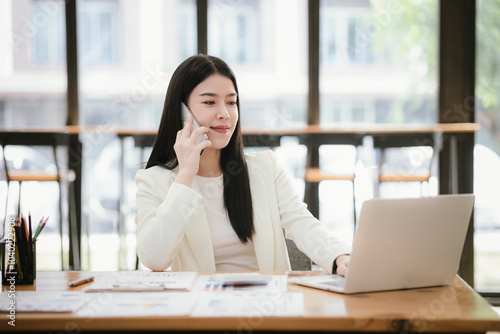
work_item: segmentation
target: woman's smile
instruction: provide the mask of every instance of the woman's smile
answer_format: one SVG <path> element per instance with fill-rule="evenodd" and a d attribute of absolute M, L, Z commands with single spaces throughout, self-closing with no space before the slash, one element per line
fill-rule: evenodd
<path fill-rule="evenodd" d="M 222 125 L 218 125 L 220 126 L 216 126 L 210 127 L 211 130 L 217 132 L 215 133 L 225 134 L 229 132 L 230 128 L 230 126 Z"/>

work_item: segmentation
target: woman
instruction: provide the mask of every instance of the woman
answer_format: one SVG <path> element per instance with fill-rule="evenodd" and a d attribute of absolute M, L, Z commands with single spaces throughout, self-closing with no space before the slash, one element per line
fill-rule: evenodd
<path fill-rule="evenodd" d="M 236 79 L 231 69 L 219 58 L 203 55 L 196 55 L 185 60 L 174 72 L 167 91 L 163 112 L 157 136 L 146 169 L 138 171 L 136 176 L 137 192 L 137 253 L 143 265 L 155 271 L 161 271 L 170 267 L 175 271 L 200 271 L 291 270 L 282 228 L 285 228 L 287 238 L 294 240 L 298 248 L 326 271 L 345 275 L 349 258 L 350 248 L 332 237 L 326 227 L 312 216 L 295 193 L 289 177 L 277 163 L 276 157 L 272 151 L 244 155 L 239 117 L 239 100 Z M 191 115 L 183 121 L 181 112 L 183 105 L 190 110 L 200 124 L 199 129 L 190 130 L 194 121 Z M 208 139 L 196 142 L 205 133 Z"/>

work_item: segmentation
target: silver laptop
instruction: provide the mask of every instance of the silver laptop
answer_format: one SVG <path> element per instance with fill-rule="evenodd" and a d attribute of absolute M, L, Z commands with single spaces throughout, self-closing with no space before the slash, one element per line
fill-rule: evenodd
<path fill-rule="evenodd" d="M 288 278 L 290 282 L 302 285 L 346 294 L 445 285 L 451 284 L 456 275 L 474 203 L 474 194 L 461 194 L 459 195 L 441 195 L 433 197 L 394 199 L 376 199 L 368 200 L 363 203 L 353 243 L 353 248 L 346 278 L 336 275 Z"/>

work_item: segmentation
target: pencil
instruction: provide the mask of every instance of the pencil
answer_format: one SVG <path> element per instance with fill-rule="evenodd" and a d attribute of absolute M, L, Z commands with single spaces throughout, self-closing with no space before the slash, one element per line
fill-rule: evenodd
<path fill-rule="evenodd" d="M 19 254 L 21 262 L 19 263 L 24 276 L 28 277 L 30 271 L 29 267 L 31 260 L 30 261 L 31 253 L 29 248 L 29 242 L 28 229 L 26 221 L 24 217 L 21 212 L 20 225 L 21 237 L 18 243 Z"/>
<path fill-rule="evenodd" d="M 1 265 L 5 266 L 5 270 L 3 274 L 2 272 L 2 276 L 1 278 L 3 283 L 7 278 L 7 274 L 9 273 L 10 269 L 5 261 L 5 253 L 6 253 L 8 249 L 7 247 L 7 243 L 5 244 L 0 245 L 0 247 L 4 247 L 1 252 L 0 250 L 1 258 Z"/>
<path fill-rule="evenodd" d="M 44 221 L 42 225 L 39 233 L 41 233 L 47 222 L 49 218 L 48 216 Z"/>
<path fill-rule="evenodd" d="M 36 240 L 46 224 L 49 218 L 48 216 L 44 221 L 43 218 L 41 220 L 39 224 L 36 232 L 34 237 L 35 239 Z"/>
<path fill-rule="evenodd" d="M 92 282 L 94 281 L 94 277 L 92 276 L 90 277 L 89 277 L 78 279 L 73 281 L 68 284 L 70 287 L 74 287 L 82 285 L 86 283 Z"/>
<path fill-rule="evenodd" d="M 32 242 L 32 225 L 31 214 L 29 211 L 28 221 L 29 233 L 29 237 L 28 241 Z"/>
<path fill-rule="evenodd" d="M 38 225 L 33 238 L 36 240 L 37 237 L 40 231 L 41 227 L 43 223 L 44 217 L 42 217 Z"/>
<path fill-rule="evenodd" d="M 17 217 L 15 223 L 15 229 L 13 235 L 15 257 L 16 261 L 15 262 L 15 266 L 19 279 L 22 280 L 24 276 L 22 271 L 19 251 L 20 249 L 18 241 L 19 241 L 19 232 L 20 228 L 19 217 Z"/>
<path fill-rule="evenodd" d="M 25 218 L 23 216 L 21 219 L 22 224 L 23 236 L 23 241 L 27 242 L 29 241 L 29 237 L 28 224 Z"/>
<path fill-rule="evenodd" d="M 35 263 L 35 253 L 33 247 L 34 247 L 32 237 L 32 225 L 31 214 L 29 210 L 28 221 L 28 227 L 29 231 L 28 236 L 28 240 L 27 247 L 29 256 L 28 261 L 28 272 L 33 273 L 31 272 L 36 271 L 36 268 L 33 268 L 33 267 Z"/>

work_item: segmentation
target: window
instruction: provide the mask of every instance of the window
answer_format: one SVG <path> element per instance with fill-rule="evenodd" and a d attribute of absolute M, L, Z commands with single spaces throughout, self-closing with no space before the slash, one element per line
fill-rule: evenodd
<path fill-rule="evenodd" d="M 209 7 L 208 22 L 208 54 L 220 57 L 228 63 L 234 71 L 238 81 L 240 95 L 241 121 L 244 127 L 282 128 L 296 126 L 305 126 L 307 116 L 307 1 L 297 0 L 283 2 L 274 0 L 268 1 L 247 0 L 233 1 L 213 0 L 208 3 Z"/>
<path fill-rule="evenodd" d="M 9 0 L 0 2 L 0 128 L 52 128 L 65 125 L 66 119 L 66 104 L 67 82 L 65 69 L 66 63 L 66 54 L 64 8 L 64 2 L 52 0 Z M 28 208 L 33 217 L 41 217 L 50 213 L 52 225 L 47 226 L 47 235 L 37 243 L 37 251 L 40 255 L 37 262 L 38 268 L 45 270 L 60 270 L 59 235 L 57 231 L 59 214 L 57 199 L 58 195 L 57 184 L 32 182 L 25 182 L 22 189 L 23 199 L 22 208 Z M 43 150 L 30 148 L 14 148 L 9 152 L 14 152 L 21 163 L 32 163 L 37 166 L 52 167 L 50 159 L 46 159 L 47 152 Z M 8 191 L 10 199 L 18 197 L 18 186 L 15 182 L 7 189 L 2 167 L 0 169 L 0 197 L 3 204 Z M 16 200 L 9 200 L 9 208 L 5 209 L 5 204 L 0 206 L 0 215 L 2 222 L 6 210 L 9 215 L 17 211 Z"/>
<path fill-rule="evenodd" d="M 321 1 L 320 23 L 320 72 L 321 110 L 320 117 L 322 125 L 338 118 L 331 107 L 339 100 L 356 102 L 363 100 L 374 108 L 361 108 L 357 107 L 344 111 L 352 114 L 348 121 L 355 123 L 375 122 L 380 123 L 435 123 L 437 119 L 437 76 L 436 72 L 437 54 L 437 16 L 438 0 L 425 0 L 418 3 L 409 1 L 363 0 L 358 1 L 325 0 Z"/>
<path fill-rule="evenodd" d="M 60 1 L 40 0 L 20 0 L 16 1 L 0 1 L 0 78 L 0 126 L 9 127 L 28 127 L 61 126 L 65 124 L 66 118 L 66 97 L 67 85 L 65 68 L 66 62 L 64 15 L 64 2 Z"/>
<path fill-rule="evenodd" d="M 78 4 L 79 13 L 78 30 L 81 34 L 79 39 L 80 65 L 80 125 L 129 126 L 148 128 L 157 126 L 162 110 L 165 93 L 173 69 L 186 57 L 194 53 L 196 49 L 196 25 L 196 9 L 194 1 L 129 1 L 109 0 L 105 1 L 81 0 Z"/>
<path fill-rule="evenodd" d="M 65 27 L 64 8 L 58 3 L 54 1 L 40 0 L 34 0 L 32 8 L 31 23 L 29 26 L 33 35 L 33 43 L 32 47 L 33 63 L 43 65 L 53 64 L 64 65 L 66 57 L 65 42 Z"/>
<path fill-rule="evenodd" d="M 194 0 L 184 1 L 179 5 L 180 15 L 176 16 L 179 18 L 177 24 L 179 28 L 172 27 L 178 32 L 178 38 L 171 41 L 170 42 L 167 36 L 164 45 L 165 50 L 169 52 L 178 48 L 173 46 L 179 46 L 180 52 L 178 59 L 185 59 L 197 53 L 197 34 L 196 11 L 196 4 Z M 171 28 L 171 23 L 165 20 L 165 31 Z M 171 64 L 172 66 L 176 66 L 178 64 Z"/>
<path fill-rule="evenodd" d="M 78 5 L 78 20 L 80 64 L 79 86 L 80 92 L 80 126 L 100 126 L 104 129 L 113 127 L 140 128 L 154 128 L 158 126 L 162 111 L 166 90 L 173 71 L 182 60 L 196 53 L 196 6 L 194 0 L 163 1 L 117 0 L 98 1 L 94 0 L 79 0 Z M 87 242 L 83 241 L 83 254 L 90 253 L 89 262 L 82 258 L 84 266 L 97 270 L 132 268 L 133 264 L 126 261 L 135 257 L 134 238 L 135 228 L 135 188 L 134 177 L 137 170 L 148 156 L 128 140 L 121 141 L 112 133 L 97 133 L 80 136 L 85 149 L 82 217 L 90 233 Z M 125 147 L 126 170 L 125 181 L 125 202 L 121 207 L 124 211 L 118 212 L 121 179 L 119 170 L 122 148 Z M 119 220 L 125 215 L 124 228 L 131 243 L 124 243 L 117 235 Z M 85 250 L 88 241 L 93 246 Z M 102 173 L 106 170 L 115 170 L 111 173 Z"/>
<path fill-rule="evenodd" d="M 371 10 L 368 3 L 362 7 L 347 7 L 339 6 L 339 2 L 325 1 L 321 13 L 320 28 L 321 48 L 320 52 L 323 62 L 332 66 L 350 64 L 369 64 L 372 60 L 372 46 L 371 37 L 369 33 L 370 26 L 368 20 Z"/>
<path fill-rule="evenodd" d="M 84 0 L 79 3 L 81 7 L 80 12 L 81 23 L 80 27 L 81 37 L 81 49 L 80 56 L 82 65 L 110 65 L 117 64 L 120 60 L 120 40 L 118 36 L 120 32 L 120 3 L 116 0 L 108 0 L 104 1 L 92 0 Z"/>
<path fill-rule="evenodd" d="M 480 291 L 500 291 L 500 272 L 498 264 L 500 260 L 500 210 L 497 199 L 500 198 L 500 179 L 497 172 L 500 167 L 500 99 L 498 93 L 500 89 L 500 76 L 497 70 L 500 65 L 500 60 L 498 56 L 500 49 L 500 27 L 497 22 L 497 18 L 500 13 L 500 5 L 498 1 L 486 0 L 477 2 L 476 17 L 476 113 L 476 120 L 481 126 L 480 130 L 476 135 L 476 142 L 474 150 L 474 192 L 476 196 L 475 207 L 475 231 L 474 235 L 475 257 L 475 288 Z"/>
<path fill-rule="evenodd" d="M 353 124 L 386 123 L 437 123 L 437 76 L 436 72 L 437 54 L 437 12 L 438 0 L 406 1 L 368 0 L 351 1 L 347 0 L 321 0 L 320 5 L 320 125 L 325 126 L 335 126 Z M 320 219 L 349 241 L 353 237 L 352 200 L 348 201 L 352 191 L 350 183 L 343 185 L 337 181 L 320 183 L 320 192 L 324 199 L 320 206 Z M 374 195 L 369 180 L 376 164 L 376 152 L 366 152 L 353 164 L 358 176 L 356 186 L 357 206 L 364 199 Z M 335 146 L 327 153 L 320 152 L 320 159 L 326 160 L 335 154 L 340 155 L 341 151 L 334 153 Z M 398 188 L 397 194 L 409 193 L 408 189 Z"/>
<path fill-rule="evenodd" d="M 208 16 L 209 24 L 208 33 L 210 53 L 219 56 L 227 62 L 233 64 L 250 64 L 259 62 L 261 35 L 260 13 L 259 12 L 261 2 L 253 0 L 234 1 L 228 0 L 213 0 L 209 2 L 209 9 Z"/>

